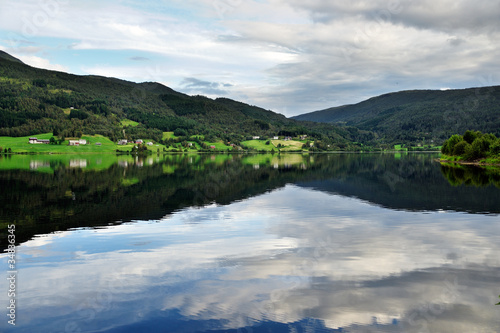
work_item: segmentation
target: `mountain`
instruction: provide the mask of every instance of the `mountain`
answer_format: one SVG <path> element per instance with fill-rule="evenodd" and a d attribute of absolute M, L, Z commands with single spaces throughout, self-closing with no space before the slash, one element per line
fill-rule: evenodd
<path fill-rule="evenodd" d="M 24 63 L 20 60 L 3 51 L 0 50 L 0 59 L 6 60 L 23 64 Z"/>
<path fill-rule="evenodd" d="M 454 133 L 463 133 L 467 130 L 477 130 L 488 133 L 500 134 L 500 86 L 487 87 L 456 90 L 420 90 L 404 91 L 386 94 L 366 100 L 357 104 L 335 107 L 324 110 L 308 113 L 293 117 L 295 120 L 343 124 L 356 127 L 360 129 L 373 131 L 387 142 L 404 143 L 416 142 L 426 138 L 441 143 Z"/>
<path fill-rule="evenodd" d="M 347 147 L 352 141 L 367 142 L 374 137 L 372 133 L 352 128 L 292 120 L 274 112 L 225 98 L 212 99 L 202 96 L 190 96 L 176 91 L 161 84 L 153 82 L 135 83 L 118 79 L 98 76 L 82 76 L 31 67 L 4 52 L 0 52 L 0 136 L 23 136 L 52 132 L 56 135 L 70 137 L 84 134 L 102 134 L 114 140 L 125 138 L 148 138 L 158 141 L 162 140 L 162 132 L 180 130 L 187 135 L 203 134 L 210 141 L 217 139 L 238 142 L 250 136 L 298 135 L 305 134 L 337 147 Z"/>

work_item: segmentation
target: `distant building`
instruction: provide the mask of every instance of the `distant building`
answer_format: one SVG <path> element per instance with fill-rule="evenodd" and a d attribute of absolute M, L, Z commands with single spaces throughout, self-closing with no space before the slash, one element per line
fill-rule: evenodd
<path fill-rule="evenodd" d="M 117 144 L 120 145 L 125 145 L 129 142 L 127 140 L 123 139 L 121 140 L 119 140 Z"/>
<path fill-rule="evenodd" d="M 139 139 L 140 140 L 136 140 L 135 143 L 138 144 L 142 144 L 143 142 L 143 140 Z"/>
<path fill-rule="evenodd" d="M 88 142 L 84 139 L 80 139 L 78 140 L 69 140 L 69 145 L 71 146 L 75 146 L 86 145 L 87 143 Z"/>
<path fill-rule="evenodd" d="M 279 140 L 279 136 L 274 136 L 273 140 L 274 139 L 275 140 Z"/>
<path fill-rule="evenodd" d="M 215 149 L 217 147 L 213 145 L 210 146 L 211 149 Z"/>
<path fill-rule="evenodd" d="M 95 143 L 96 146 L 100 146 L 103 145 L 99 142 Z"/>
<path fill-rule="evenodd" d="M 49 144 L 50 142 L 50 140 L 46 139 L 38 139 L 35 137 L 30 137 L 29 140 L 29 144 Z"/>
<path fill-rule="evenodd" d="M 153 143 L 152 142 L 148 142 L 147 145 L 149 146 L 153 146 Z"/>
<path fill-rule="evenodd" d="M 258 136 L 253 136 L 253 140 L 257 140 L 261 138 Z"/>

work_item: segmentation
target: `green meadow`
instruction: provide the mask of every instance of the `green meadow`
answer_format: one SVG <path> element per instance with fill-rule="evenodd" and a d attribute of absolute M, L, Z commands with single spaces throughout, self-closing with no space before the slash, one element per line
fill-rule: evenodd
<path fill-rule="evenodd" d="M 118 149 L 125 151 L 130 151 L 135 144 L 122 145 L 118 145 L 106 137 L 99 135 L 83 135 L 81 138 L 87 140 L 87 144 L 78 146 L 69 146 L 69 141 L 67 140 L 60 144 L 30 144 L 28 141 L 30 137 L 35 137 L 39 139 L 49 139 L 53 136 L 51 132 L 42 134 L 20 137 L 0 137 L 0 145 L 1 149 L 10 148 L 13 153 L 42 153 L 65 154 L 77 154 L 100 153 L 114 153 Z M 165 146 L 160 144 L 156 144 L 147 148 L 155 153 L 158 149 L 162 151 Z M 144 139 L 144 143 L 151 140 Z"/>

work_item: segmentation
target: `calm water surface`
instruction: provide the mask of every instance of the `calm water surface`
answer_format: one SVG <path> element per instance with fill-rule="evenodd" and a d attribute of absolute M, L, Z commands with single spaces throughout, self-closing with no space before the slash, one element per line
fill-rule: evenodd
<path fill-rule="evenodd" d="M 340 155 L 193 155 L 138 158 L 108 156 L 14 156 L 0 159 L 0 217 L 2 249 L 7 247 L 7 224 L 16 224 L 16 305 L 16 327 L 7 324 L 7 300 L 2 296 L 3 312 L 0 323 L 0 332 L 354 332 L 500 332 L 500 264 L 500 178 L 498 172 L 467 168 L 441 167 L 430 154 Z M 7 279 L 1 278 L 0 293 L 5 296 L 9 288 Z M 0 263 L 7 276 L 7 254 L 2 254 Z"/>

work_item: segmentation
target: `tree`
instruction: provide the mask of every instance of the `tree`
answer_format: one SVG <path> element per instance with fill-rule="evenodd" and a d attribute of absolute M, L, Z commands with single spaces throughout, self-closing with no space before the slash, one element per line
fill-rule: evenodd
<path fill-rule="evenodd" d="M 469 130 L 467 130 L 464 135 L 463 138 L 463 140 L 470 144 L 472 144 L 477 137 L 481 135 L 481 133 L 480 132 L 476 132 Z"/>
<path fill-rule="evenodd" d="M 54 136 L 52 136 L 49 141 L 51 145 L 55 145 L 56 144 L 56 140 Z"/>
<path fill-rule="evenodd" d="M 464 155 L 467 150 L 470 149 L 470 144 L 465 141 L 461 141 L 455 145 L 453 149 L 452 155 L 457 156 Z"/>
<path fill-rule="evenodd" d="M 453 150 L 456 144 L 463 140 L 463 137 L 460 135 L 454 134 L 456 135 L 452 135 L 448 140 L 446 140 L 442 147 L 441 152 L 444 154 L 449 155 L 453 154 Z"/>

